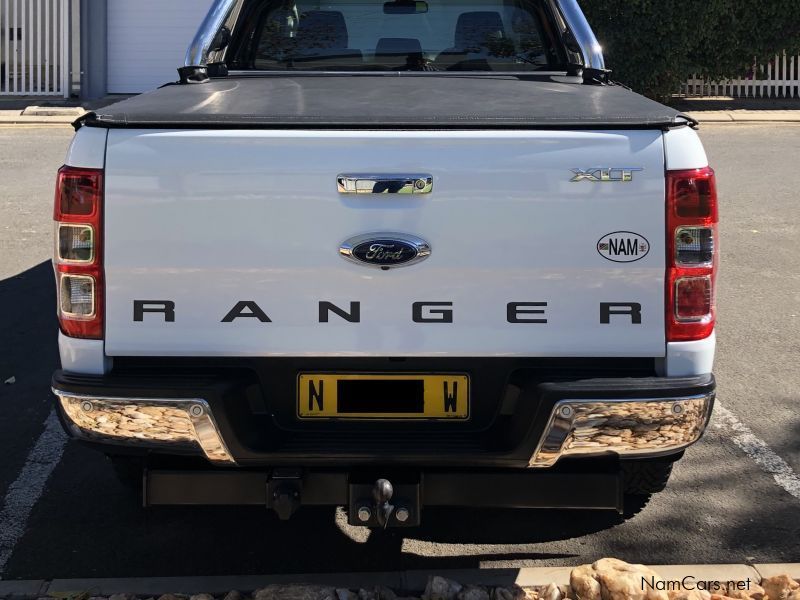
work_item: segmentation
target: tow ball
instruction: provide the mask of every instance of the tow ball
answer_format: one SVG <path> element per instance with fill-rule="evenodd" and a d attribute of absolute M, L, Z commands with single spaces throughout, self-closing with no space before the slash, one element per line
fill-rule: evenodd
<path fill-rule="evenodd" d="M 411 527 L 420 525 L 419 490 L 419 484 L 402 484 L 394 485 L 387 479 L 379 479 L 373 484 L 350 484 L 350 524 L 376 528 L 401 527 Z"/>

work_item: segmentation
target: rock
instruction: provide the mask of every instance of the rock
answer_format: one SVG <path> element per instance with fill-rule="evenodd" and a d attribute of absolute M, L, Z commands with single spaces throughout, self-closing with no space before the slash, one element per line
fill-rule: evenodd
<path fill-rule="evenodd" d="M 188 600 L 188 596 L 183 595 L 179 594 L 165 594 L 158 597 L 158 600 Z"/>
<path fill-rule="evenodd" d="M 761 585 L 770 600 L 787 600 L 794 591 L 800 588 L 800 583 L 792 579 L 787 575 L 779 575 L 761 581 Z"/>
<path fill-rule="evenodd" d="M 192 595 L 189 600 L 215 600 L 213 596 L 209 594 L 205 593 L 201 593 L 201 594 Z"/>
<path fill-rule="evenodd" d="M 601 593 L 603 600 L 669 600 L 668 592 L 657 589 L 657 583 L 664 584 L 663 580 L 653 571 L 644 565 L 630 564 L 620 560 L 606 558 L 593 563 L 592 568 L 596 573 L 596 577 L 601 587 Z"/>
<path fill-rule="evenodd" d="M 380 586 L 374 589 L 378 600 L 398 600 L 397 594 L 392 590 L 384 586 Z"/>
<path fill-rule="evenodd" d="M 488 591 L 480 586 L 468 585 L 457 595 L 458 600 L 490 600 L 490 596 Z"/>
<path fill-rule="evenodd" d="M 575 598 L 579 598 L 582 600 L 601 600 L 601 587 L 595 576 L 596 572 L 591 565 L 584 565 L 572 570 L 570 574 L 570 581 L 571 595 Z"/>
<path fill-rule="evenodd" d="M 425 592 L 422 597 L 425 600 L 455 600 L 458 594 L 464 587 L 457 582 L 438 576 L 434 576 L 429 579 Z"/>
<path fill-rule="evenodd" d="M 359 596 L 354 592 L 348 589 L 335 589 L 337 600 L 358 600 Z"/>
<path fill-rule="evenodd" d="M 253 596 L 254 600 L 337 600 L 335 588 L 313 585 L 271 585 L 256 591 Z"/>
<path fill-rule="evenodd" d="M 348 590 L 336 590 L 337 596 L 338 598 L 340 591 L 347 600 L 399 600 L 397 594 L 392 590 L 383 586 L 379 586 L 369 589 L 359 589 L 358 595 Z"/>
<path fill-rule="evenodd" d="M 491 600 L 526 600 L 528 596 L 525 590 L 516 585 L 513 585 L 509 587 L 499 587 L 493 590 L 490 596 Z"/>
<path fill-rule="evenodd" d="M 543 592 L 541 596 L 542 600 L 562 600 L 562 595 L 560 590 L 558 586 L 554 583 L 550 583 L 547 587 Z"/>
<path fill-rule="evenodd" d="M 682 590 L 669 592 L 669 600 L 710 600 L 711 594 L 706 591 L 693 589 L 695 590 Z"/>
<path fill-rule="evenodd" d="M 766 595 L 764 589 L 759 585 L 751 581 L 749 583 L 745 583 L 742 585 L 738 585 L 734 582 L 730 582 L 727 589 L 727 597 L 737 600 L 763 600 L 764 596 Z"/>
<path fill-rule="evenodd" d="M 108 600 L 135 600 L 136 596 L 135 595 L 127 594 L 114 594 L 109 597 Z"/>

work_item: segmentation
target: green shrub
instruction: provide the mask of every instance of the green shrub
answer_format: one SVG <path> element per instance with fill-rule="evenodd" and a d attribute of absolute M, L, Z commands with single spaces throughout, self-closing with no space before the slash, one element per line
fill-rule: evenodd
<path fill-rule="evenodd" d="M 738 78 L 748 71 L 755 56 L 770 57 L 785 50 L 800 50 L 800 0 L 581 0 L 582 6 L 606 53 L 607 66 L 613 70 L 613 78 L 650 97 L 664 101 L 679 90 L 680 84 L 694 73 L 714 79 Z"/>

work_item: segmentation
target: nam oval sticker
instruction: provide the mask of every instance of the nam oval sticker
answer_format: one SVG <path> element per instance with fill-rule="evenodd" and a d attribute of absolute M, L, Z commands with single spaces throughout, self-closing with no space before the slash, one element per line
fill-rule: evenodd
<path fill-rule="evenodd" d="M 633 232 L 623 231 L 608 234 L 602 237 L 597 244 L 597 251 L 604 258 L 610 261 L 620 263 L 627 263 L 639 261 L 647 256 L 650 251 L 650 245 L 647 239 L 643 236 Z"/>

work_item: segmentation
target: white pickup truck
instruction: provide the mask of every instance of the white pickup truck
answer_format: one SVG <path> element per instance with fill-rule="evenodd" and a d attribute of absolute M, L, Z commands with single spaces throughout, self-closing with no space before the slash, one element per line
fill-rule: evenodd
<path fill-rule="evenodd" d="M 345 505 L 353 525 L 412 528 L 428 506 L 575 508 L 626 511 L 665 486 L 672 465 L 705 430 L 714 402 L 715 294 L 718 213 L 715 178 L 690 118 L 610 82 L 602 52 L 576 0 L 329 0 L 216 0 L 179 70 L 180 81 L 81 118 L 57 185 L 55 261 L 62 366 L 52 384 L 64 425 L 72 436 L 107 453 L 119 472 L 140 484 L 145 505 L 262 504 L 287 519 L 302 505 Z"/>

